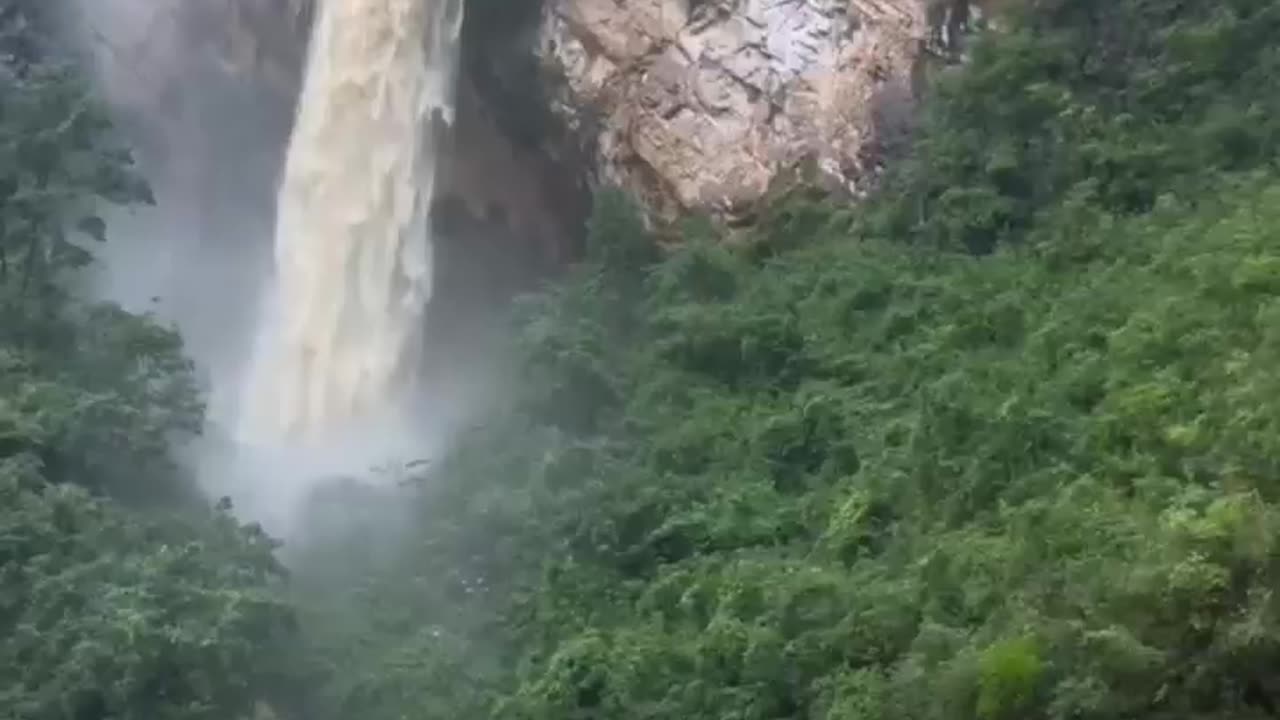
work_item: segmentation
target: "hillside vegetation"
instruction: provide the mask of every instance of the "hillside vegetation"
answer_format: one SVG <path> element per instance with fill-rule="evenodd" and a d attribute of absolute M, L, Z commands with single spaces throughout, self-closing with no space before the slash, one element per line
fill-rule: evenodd
<path fill-rule="evenodd" d="M 198 499 L 168 446 L 200 429 L 202 408 L 178 337 L 144 319 L 77 298 L 74 277 L 106 230 L 90 211 L 95 201 L 147 201 L 148 193 L 70 69 L 55 62 L 31 25 L 6 25 L 0 92 L 0 635 L 0 708 L 19 720 L 227 720 L 268 713 L 301 720 L 783 720 L 1262 719 L 1280 714 L 1280 576 L 1280 246 L 1280 43 L 1280 1 L 1029 0 L 1014 3 L 973 43 L 971 63 L 936 80 L 918 136 L 877 197 L 856 208 L 799 190 L 773 204 L 750 231 L 728 243 L 711 224 L 689 219 L 675 247 L 658 247 L 621 196 L 601 192 L 590 230 L 590 255 L 557 283 L 518 304 L 509 351 L 517 392 L 420 481 L 405 534 L 379 535 L 389 509 L 351 487 L 335 499 L 352 531 L 298 548 L 291 579 L 276 564 L 273 541 Z"/>
<path fill-rule="evenodd" d="M 1280 2 L 1047 1 L 1018 4 L 975 44 L 971 65 L 939 78 L 914 148 L 870 205 L 850 208 L 799 192 L 774 205 L 747 237 L 726 245 L 709 225 L 690 221 L 677 249 L 659 252 L 619 197 L 601 196 L 591 230 L 592 256 L 566 279 L 523 304 L 514 352 L 524 392 L 516 405 L 474 434 L 425 485 L 414 542 L 352 597 L 341 662 L 364 669 L 335 690 L 334 716 L 768 720 L 1273 717 L 1280 693 L 1271 671 L 1280 656 L 1276 466 L 1280 455 L 1280 185 L 1274 172 L 1280 99 Z"/>
<path fill-rule="evenodd" d="M 17 720 L 216 720 L 247 716 L 257 701 L 291 693 L 296 625 L 271 540 L 200 501 L 174 461 L 169 444 L 200 430 L 202 409 L 191 368 L 174 333 L 116 307 L 86 302 L 71 292 L 94 244 L 107 239 L 104 223 L 92 211 L 101 203 L 149 202 L 150 193 L 76 73 L 52 51 L 24 4 L 0 3 L 0 716 Z"/>

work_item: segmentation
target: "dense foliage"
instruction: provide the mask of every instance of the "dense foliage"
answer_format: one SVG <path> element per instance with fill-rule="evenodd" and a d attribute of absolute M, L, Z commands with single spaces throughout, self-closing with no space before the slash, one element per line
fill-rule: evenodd
<path fill-rule="evenodd" d="M 36 3 L 0 3 L 0 715 L 17 720 L 224 720 L 244 716 L 291 688 L 294 617 L 284 597 L 273 543 L 253 529 L 241 528 L 223 509 L 203 508 L 173 460 L 170 444 L 201 429 L 202 406 L 177 334 L 116 307 L 84 301 L 76 291 L 77 271 L 91 261 L 91 244 L 106 241 L 106 227 L 94 211 L 102 203 L 148 202 L 150 194 L 73 67 L 63 62 L 41 33 Z"/>
<path fill-rule="evenodd" d="M 1169 201 L 1139 220 L 1066 214 L 1030 246 L 979 259 L 957 254 L 913 253 L 874 239 L 849 247 L 843 224 L 817 229 L 832 239 L 755 266 L 719 244 L 686 246 L 648 275 L 640 340 L 617 342 L 615 307 L 592 269 L 541 300 L 527 332 L 534 408 L 481 431 L 434 481 L 410 556 L 370 585 L 382 632 L 377 671 L 357 698 L 377 696 L 386 718 L 398 715 L 408 697 L 420 717 L 496 716 L 518 718 L 1265 717 L 1278 692 L 1268 670 L 1280 657 L 1276 496 L 1267 480 L 1277 471 L 1276 314 L 1280 305 L 1280 183 L 1250 176 L 1223 185 L 1224 195 L 1191 208 Z"/>
<path fill-rule="evenodd" d="M 324 532 L 294 550 L 291 595 L 268 538 L 201 504 L 172 459 L 171 443 L 200 429 L 202 410 L 178 337 L 148 320 L 79 298 L 74 279 L 107 229 L 93 212 L 100 202 L 146 201 L 149 194 L 71 69 L 56 62 L 18 3 L 0 5 L 0 503 L 0 709 L 19 720 L 227 720 L 266 712 L 293 715 L 304 683 L 310 720 L 476 719 L 955 720 L 1275 717 L 1280 689 L 1270 669 L 1280 661 L 1280 496 L 1270 484 L 1280 469 L 1280 176 L 1276 172 L 1280 4 L 1272 0 L 1031 0 L 1011 3 L 972 47 L 970 63 L 939 78 L 914 147 L 878 197 L 856 209 L 801 192 L 782 199 L 730 243 L 708 224 L 690 221 L 675 248 L 660 249 L 622 197 L 600 194 L 586 259 L 559 283 L 522 302 L 510 356 L 520 392 L 424 476 L 411 504 L 352 484 L 333 486 L 311 511 Z M 299 659 L 299 627 L 311 656 Z"/>
<path fill-rule="evenodd" d="M 970 65 L 942 79 L 932 90 L 923 133 L 910 160 L 898 167 L 888 193 L 896 199 L 884 205 L 879 232 L 893 237 L 985 252 L 999 243 L 1020 238 L 1038 223 L 1038 213 L 1072 195 L 1115 213 L 1147 212 L 1162 192 L 1198 193 L 1211 190 L 1219 171 L 1238 171 L 1271 163 L 1280 140 L 1280 92 L 1275 79 L 1280 69 L 1280 47 L 1270 40 L 1280 31 L 1280 6 L 1269 0 L 1225 0 L 1216 3 L 1175 0 L 1029 0 L 1002 3 L 1001 32 L 991 33 L 974 47 Z"/>
<path fill-rule="evenodd" d="M 276 590 L 278 570 L 271 541 L 245 532 L 226 515 L 196 524 L 146 519 L 91 496 L 79 487 L 44 485 L 38 478 L 15 478 L 12 467 L 4 467 L 0 489 L 5 514 L 0 519 L 0 623 L 6 635 L 0 645 L 0 703 L 13 718 L 115 718 L 135 720 L 247 717 L 258 701 L 274 700 L 281 689 L 290 690 L 296 658 L 289 654 L 294 623 L 291 609 Z"/>
<path fill-rule="evenodd" d="M 1015 3 L 974 46 L 970 65 L 940 79 L 915 148 L 877 200 L 857 211 L 799 193 L 776 204 L 745 237 L 724 244 L 709 227 L 691 223 L 680 246 L 658 261 L 647 233 L 615 196 L 603 195 L 592 225 L 593 254 L 569 278 L 525 302 L 514 356 L 522 378 L 520 402 L 468 436 L 426 483 L 408 547 L 367 564 L 354 589 L 316 623 L 335 668 L 362 668 L 352 682 L 331 688 L 334 717 L 507 718 L 927 719 L 1273 717 L 1280 695 L 1270 669 L 1280 660 L 1277 464 L 1280 274 L 1280 179 L 1274 174 L 1279 4 L 1265 0 L 1058 2 Z M 335 616 L 362 620 L 326 634 Z"/>

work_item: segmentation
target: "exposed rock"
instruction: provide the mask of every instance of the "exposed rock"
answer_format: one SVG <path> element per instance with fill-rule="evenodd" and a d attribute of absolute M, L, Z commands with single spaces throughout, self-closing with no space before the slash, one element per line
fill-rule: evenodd
<path fill-rule="evenodd" d="M 476 237 L 474 241 L 500 245 L 518 243 L 532 251 L 509 254 L 508 260 L 521 257 L 523 263 L 535 263 L 539 268 L 527 267 L 529 271 L 544 270 L 564 265 L 571 261 L 581 222 L 587 211 L 586 201 L 571 178 L 565 177 L 562 165 L 535 146 L 521 144 L 504 135 L 495 116 L 495 109 L 486 105 L 469 77 L 462 77 L 458 93 L 457 122 L 452 132 L 453 142 L 440 161 L 437 200 L 444 203 L 455 202 L 463 207 L 474 230 L 489 237 Z M 453 230 L 441 224 L 440 231 Z"/>
<path fill-rule="evenodd" d="M 730 216 L 747 208 L 782 174 L 806 162 L 815 165 L 824 181 L 857 195 L 876 170 L 875 154 L 883 114 L 876 107 L 886 95 L 899 105 L 910 102 L 913 73 L 928 33 L 924 0 L 602 0 L 547 0 L 541 27 L 540 54 L 551 74 L 561 80 L 552 97 L 554 111 L 572 128 L 593 141 L 600 179 L 623 186 L 664 216 L 695 208 Z"/>
<path fill-rule="evenodd" d="M 962 0 L 545 0 L 541 16 L 507 22 L 508 8 L 473 3 L 475 32 L 468 36 L 455 151 L 446 161 L 438 187 L 441 198 L 465 198 L 469 217 L 503 222 L 503 236 L 541 248 L 534 256 L 564 259 L 580 240 L 585 176 L 619 185 L 664 217 L 688 210 L 708 210 L 729 218 L 749 211 L 771 186 L 807 167 L 832 188 L 859 195 L 878 171 L 883 147 L 914 112 L 913 71 L 936 33 L 938 7 Z M 99 23 L 110 70 L 104 82 L 115 99 L 134 114 L 160 148 L 151 154 L 199 173 L 211 165 L 240 168 L 228 192 L 251 193 L 268 204 L 297 89 L 313 0 L 70 0 Z M 243 141 L 219 141 L 230 126 L 243 126 Z M 200 179 L 192 176 L 193 196 L 210 197 Z M 261 181 L 242 182 L 250 171 Z M 223 106 L 239 108 L 231 118 Z"/>

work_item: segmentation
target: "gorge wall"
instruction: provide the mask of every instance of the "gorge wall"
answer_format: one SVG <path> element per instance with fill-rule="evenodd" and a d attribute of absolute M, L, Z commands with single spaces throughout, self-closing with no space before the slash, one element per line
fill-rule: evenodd
<path fill-rule="evenodd" d="M 522 0 L 469 0 L 457 130 L 437 188 L 442 252 L 513 275 L 539 275 L 576 255 L 591 189 L 604 183 L 620 186 L 661 219 L 696 210 L 730 220 L 749 214 L 754 203 L 797 171 L 834 191 L 856 196 L 866 191 L 883 166 L 885 148 L 912 117 L 922 62 L 931 41 L 968 20 L 966 0 Z M 232 158 L 221 152 L 214 162 L 246 164 L 271 183 L 287 136 L 314 0 L 113 0 L 106 5 L 135 4 L 149 20 L 135 23 L 133 47 L 112 49 L 146 77 L 120 93 L 147 123 L 169 125 L 148 135 L 169 138 L 168 144 L 198 148 L 202 113 L 190 81 L 194 73 L 221 74 L 226 91 L 249 95 L 261 133 Z M 166 38 L 181 38 L 183 53 L 156 46 Z M 178 32 L 155 33 L 156 22 L 182 26 Z M 190 166 L 206 167 L 209 159 L 191 155 Z M 235 182 L 222 193 L 234 193 L 253 183 Z"/>
<path fill-rule="evenodd" d="M 253 323 L 271 259 L 274 202 L 299 88 L 314 8 L 313 0 L 57 0 L 94 61 L 97 79 L 121 120 L 160 204 L 143 218 L 112 217 L 117 239 L 107 250 L 108 265 L 128 270 L 108 272 L 103 293 L 137 310 L 153 310 L 183 326 L 189 350 L 209 368 L 211 386 L 240 371 L 238 359 L 246 354 L 243 328 Z M 486 83 L 474 52 L 458 89 L 457 121 L 440 160 L 433 218 L 438 271 L 427 320 L 431 328 L 427 363 L 438 367 L 474 364 L 475 346 L 494 325 L 487 318 L 503 309 L 514 293 L 527 290 L 578 254 L 591 199 L 587 179 L 574 153 L 557 152 L 541 131 L 529 135 L 528 113 L 510 106 L 512 94 Z M 467 28 L 468 40 L 476 39 L 474 23 Z"/>
<path fill-rule="evenodd" d="M 545 5 L 497 0 L 467 0 L 457 113 L 439 161 L 431 215 L 437 272 L 425 319 L 429 339 L 422 364 L 441 438 L 492 388 L 485 365 L 500 363 L 487 314 L 504 312 L 510 297 L 580 255 L 592 190 L 606 184 L 619 185 L 661 220 L 701 210 L 729 221 L 749 218 L 758 201 L 801 168 L 836 192 L 857 195 L 875 179 L 886 138 L 909 119 L 929 16 L 917 0 L 795 0 L 769 5 L 760 0 L 705 0 L 692 7 L 669 0 L 545 0 Z M 224 388 L 237 389 L 270 267 L 276 195 L 317 0 L 59 0 L 79 13 L 99 81 L 134 143 L 160 202 L 148 221 L 108 218 L 116 237 L 104 254 L 113 285 L 102 293 L 132 309 L 154 309 L 181 328 L 192 357 L 208 372 L 212 424 L 237 416 Z M 293 495 L 309 487 L 301 476 L 259 492 L 255 472 L 239 473 L 235 442 L 206 453 L 216 492 L 246 497 L 255 513 L 296 507 Z M 293 457 L 271 457 L 261 467 L 294 472 Z"/>
<path fill-rule="evenodd" d="M 106 92 L 134 138 L 149 173 L 180 178 L 192 190 L 185 195 L 202 199 L 205 215 L 227 207 L 228 191 L 247 207 L 269 207 L 291 125 L 315 0 L 64 0 L 85 22 Z M 442 166 L 436 196 L 445 207 L 443 224 L 450 235 L 484 233 L 483 241 L 529 254 L 519 260 L 540 270 L 560 264 L 571 250 L 587 205 L 578 176 L 529 143 L 514 142 L 494 119 L 495 110 L 481 99 L 469 74 L 460 80 L 456 129 Z"/>
<path fill-rule="evenodd" d="M 600 177 L 625 188 L 667 217 L 691 208 L 731 217 L 747 210 L 784 174 L 806 163 L 828 188 L 858 195 L 878 171 L 885 135 L 903 124 L 914 101 L 913 81 L 929 29 L 924 0 L 549 0 L 540 21 L 538 52 L 555 83 L 550 86 L 553 111 L 591 143 Z"/>

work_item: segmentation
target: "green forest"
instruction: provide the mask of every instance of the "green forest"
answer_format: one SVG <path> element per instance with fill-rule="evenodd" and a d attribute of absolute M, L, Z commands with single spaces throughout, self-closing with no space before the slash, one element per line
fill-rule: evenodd
<path fill-rule="evenodd" d="M 854 205 L 800 187 L 772 200 L 749 227 L 726 230 L 698 217 L 655 235 L 619 194 L 599 193 L 583 261 L 513 307 L 507 351 L 516 389 L 418 481 L 403 532 L 385 537 L 363 526 L 295 548 L 286 571 L 275 540 L 198 494 L 173 449 L 201 429 L 203 404 L 179 337 L 149 319 L 85 300 L 76 277 L 110 233 L 94 207 L 151 201 L 150 191 L 77 71 L 17 8 L 4 11 L 0 52 L 0 717 L 18 720 L 990 720 L 1245 720 L 1280 717 L 1280 710 L 1280 408 L 1280 0 L 1027 0 L 1009 3 L 973 40 L 967 63 L 934 71 L 914 137 L 871 198 Z M 383 499 L 352 490 L 344 511 L 379 516 Z"/>

